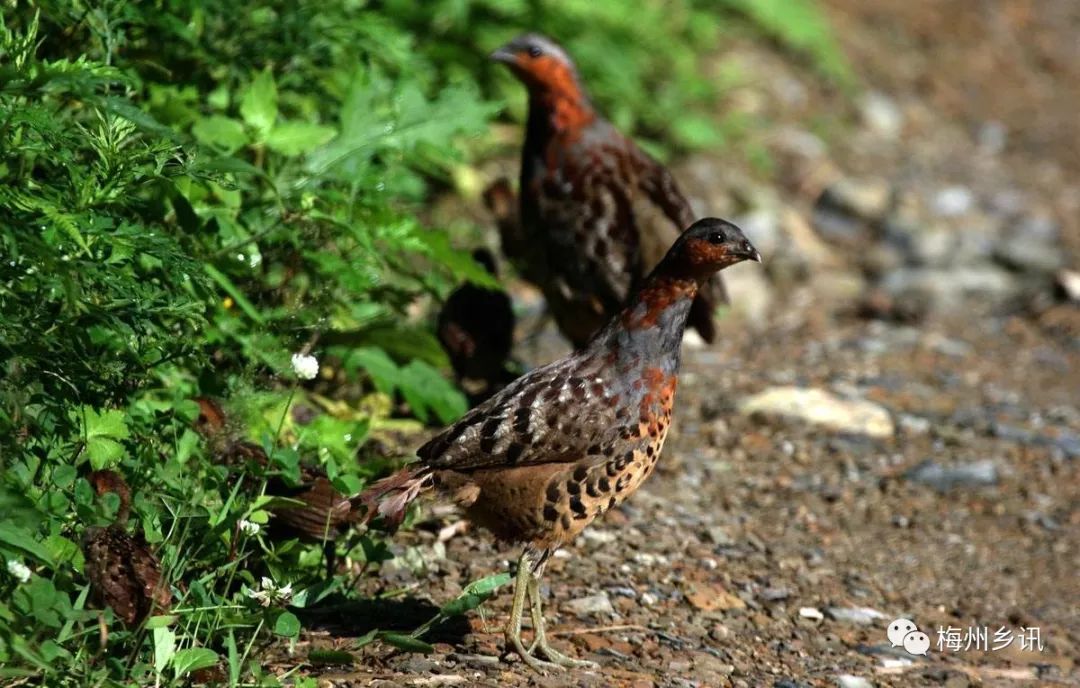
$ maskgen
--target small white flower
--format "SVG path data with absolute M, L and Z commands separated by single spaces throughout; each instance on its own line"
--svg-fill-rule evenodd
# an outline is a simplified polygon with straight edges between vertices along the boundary
M 243 518 L 238 525 L 240 530 L 244 535 L 251 536 L 255 536 L 259 534 L 261 530 L 261 526 L 259 524 L 251 522 Z
M 276 590 L 276 595 L 280 602 L 285 603 L 291 600 L 292 594 L 292 586 L 290 582 L 284 586 Z
M 300 353 L 294 353 L 291 358 L 292 366 L 294 372 L 300 379 L 307 380 L 313 379 L 317 376 L 319 369 L 319 364 L 317 359 L 313 356 Z
M 263 577 L 260 582 L 260 590 L 246 589 L 246 595 L 250 598 L 258 601 L 261 606 L 267 607 L 273 604 L 285 605 L 291 600 L 293 592 L 291 582 L 281 587 L 277 587 L 270 577 Z
M 8 560 L 6 566 L 8 572 L 21 583 L 27 582 L 30 579 L 32 571 L 26 565 L 19 561 L 15 560 Z
M 247 596 L 258 601 L 260 605 L 265 607 L 269 605 L 271 601 L 269 593 L 261 590 L 247 589 L 246 592 Z

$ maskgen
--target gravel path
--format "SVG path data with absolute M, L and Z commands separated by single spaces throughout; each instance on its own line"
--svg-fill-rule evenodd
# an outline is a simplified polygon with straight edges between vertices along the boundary
M 828 337 L 816 337 L 807 323 L 764 337 L 731 331 L 717 349 L 688 351 L 672 438 L 657 473 L 628 504 L 594 527 L 548 567 L 549 609 L 557 641 L 602 664 L 603 671 L 540 677 L 514 666 L 471 657 L 498 653 L 510 596 L 504 591 L 468 620 L 439 632 L 434 656 L 407 655 L 376 646 L 364 651 L 364 669 L 322 674 L 335 685 L 858 686 L 1080 685 L 1080 581 L 1075 574 L 1080 566 L 1080 410 L 1075 406 L 1080 352 L 1063 353 L 1019 320 L 987 321 L 983 332 L 939 323 L 919 329 L 879 325 L 830 326 Z M 397 539 L 404 560 L 422 564 L 416 569 L 390 565 L 372 590 L 415 585 L 408 597 L 438 603 L 455 596 L 466 582 L 505 569 L 515 553 L 494 548 L 483 534 L 467 533 L 437 544 L 436 533 L 454 518 L 446 514 Z M 896 421 L 896 436 L 880 440 L 786 420 L 744 416 L 737 409 L 739 399 L 769 387 L 793 384 L 883 406 Z M 966 635 L 969 628 L 1007 629 L 1015 641 L 1003 650 L 938 650 L 938 629 L 951 627 Z M 924 658 L 889 646 L 887 624 L 904 616 L 926 631 L 933 646 Z M 381 620 L 400 614 L 403 628 L 431 614 L 408 603 L 388 606 Z M 1021 649 L 1020 628 L 1039 628 L 1042 651 Z M 360 635 L 369 626 L 349 629 L 350 615 L 343 615 L 333 634 Z M 316 646 L 348 642 L 315 636 Z

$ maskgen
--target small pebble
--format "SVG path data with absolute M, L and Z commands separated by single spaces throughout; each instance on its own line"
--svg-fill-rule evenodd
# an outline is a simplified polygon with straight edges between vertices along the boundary
M 824 611 L 830 618 L 839 621 L 861 625 L 871 625 L 878 621 L 886 618 L 886 615 L 874 609 L 867 607 L 829 607 Z
M 864 678 L 848 674 L 843 674 L 837 677 L 837 685 L 841 688 L 873 688 L 873 684 L 868 680 Z
M 904 474 L 908 480 L 927 485 L 942 493 L 958 487 L 970 487 L 991 486 L 998 483 L 998 473 L 995 461 L 988 459 L 958 464 L 950 466 L 943 465 L 931 459 L 927 459 Z
M 955 217 L 969 212 L 974 205 L 975 198 L 971 191 L 965 187 L 959 186 L 951 186 L 940 190 L 935 196 L 932 204 L 934 212 L 940 216 L 947 217 Z
M 824 619 L 824 614 L 819 609 L 812 607 L 803 607 L 799 609 L 799 617 L 810 619 L 816 621 L 820 621 Z
M 609 598 L 606 593 L 598 593 L 596 594 L 568 601 L 563 604 L 562 608 L 568 612 L 579 615 L 602 614 L 612 615 L 616 612 Z

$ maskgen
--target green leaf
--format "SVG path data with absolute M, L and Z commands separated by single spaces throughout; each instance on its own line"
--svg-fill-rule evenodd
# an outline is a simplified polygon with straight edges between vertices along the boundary
M 74 560 L 82 553 L 77 543 L 60 535 L 51 535 L 46 537 L 42 544 L 51 554 L 52 560 L 60 564 Z
M 358 649 L 365 647 L 376 639 L 379 633 L 379 629 L 372 629 L 372 630 L 355 639 L 355 647 Z
M 226 275 L 211 265 L 205 264 L 204 269 L 208 275 L 218 283 L 218 284 L 251 319 L 260 324 L 264 323 L 264 319 L 257 309 Z
M 379 639 L 383 642 L 402 650 L 409 652 L 428 654 L 435 652 L 433 646 L 408 634 L 387 631 L 379 634 Z
M 32 534 L 8 522 L 0 521 L 0 543 L 24 552 L 47 564 L 51 567 L 55 567 L 55 560 L 52 553 L 45 545 L 36 541 Z
M 309 652 L 308 659 L 312 664 L 319 665 L 348 665 L 352 664 L 356 661 L 356 657 L 348 652 L 336 650 L 316 649 Z
M 432 409 L 443 423 L 449 423 L 464 414 L 468 407 L 466 398 L 456 387 L 435 369 L 423 361 L 415 360 L 400 370 L 399 386 L 407 402 L 421 420 L 427 420 L 427 409 Z
M 53 484 L 61 489 L 65 489 L 72 485 L 78 476 L 77 470 L 74 466 L 68 465 L 60 465 L 53 470 L 52 477 Z
M 273 632 L 277 635 L 288 637 L 297 637 L 301 629 L 301 624 L 296 615 L 287 611 L 283 611 L 275 620 Z
M 217 653 L 207 648 L 188 648 L 176 652 L 172 661 L 176 677 L 178 678 L 194 671 L 216 665 L 219 659 Z
M 273 76 L 269 67 L 256 76 L 243 95 L 240 104 L 240 111 L 245 123 L 254 128 L 263 138 L 271 130 L 276 120 L 278 111 L 277 100 L 277 91 Z
M 509 572 L 504 572 L 480 579 L 469 584 L 463 590 L 455 599 L 443 605 L 439 613 L 445 617 L 449 617 L 461 615 L 478 607 L 500 587 L 505 585 L 513 579 Z
M 230 686 L 235 686 L 238 684 L 240 675 L 242 670 L 242 661 L 236 641 L 234 630 L 230 628 L 226 641 L 226 645 L 229 673 L 229 682 Z
M 114 440 L 104 437 L 95 437 L 88 440 L 86 447 L 92 469 L 99 470 L 110 468 L 118 464 L 120 460 L 125 454 L 125 450 L 123 446 Z
M 83 406 L 85 417 L 85 433 L 88 439 L 100 436 L 121 439 L 129 438 L 129 434 L 124 413 L 118 410 L 106 410 L 100 414 L 91 407 Z
M 266 146 L 284 155 L 293 156 L 309 152 L 331 140 L 336 135 L 336 130 L 327 126 L 304 122 L 284 122 L 272 128 L 266 139 Z
M 717 147 L 723 144 L 725 138 L 712 118 L 688 114 L 673 121 L 671 133 L 676 142 L 683 146 L 693 149 L 699 149 L 711 147 Z
M 247 511 L 245 517 L 250 519 L 250 515 L 254 514 L 256 511 L 275 508 L 304 506 L 306 503 L 301 500 L 285 497 L 266 495 L 261 495 L 256 498 Z
M 348 495 L 358 494 L 363 484 L 362 480 L 358 476 L 351 474 L 343 474 L 335 478 L 332 483 L 337 490 L 343 494 Z
M 107 97 L 102 102 L 103 106 L 106 111 L 119 116 L 131 122 L 143 131 L 174 141 L 178 138 L 176 132 L 171 128 L 163 124 L 151 115 L 128 100 L 120 97 Z
M 176 447 L 175 459 L 178 463 L 183 464 L 197 451 L 198 447 L 202 446 L 203 441 L 196 432 L 190 429 L 186 429 L 177 442 Z
M 2 522 L 10 527 L 16 527 L 28 530 L 35 531 L 41 526 L 46 519 L 45 515 L 36 508 L 32 500 L 24 493 L 7 486 L 0 486 L 0 512 L 3 516 Z M 82 480 L 81 484 L 89 488 L 89 484 Z M 76 482 L 76 492 L 78 492 L 79 482 Z
M 174 656 L 176 651 L 176 633 L 167 627 L 158 627 L 153 629 L 154 655 L 154 664 L 155 670 L 159 673 L 163 671 L 167 667 Z
M 125 454 L 125 448 L 116 440 L 129 438 L 126 415 L 118 410 L 106 410 L 100 413 L 89 406 L 81 406 L 81 417 L 84 421 L 83 433 L 86 438 L 86 451 L 93 469 L 100 470 L 114 466 Z
M 369 374 L 376 389 L 385 394 L 392 394 L 396 386 L 396 382 L 399 372 L 398 366 L 394 362 L 383 350 L 371 347 L 355 349 L 344 363 L 348 369 L 362 368 Z
M 404 361 L 420 359 L 438 368 L 449 367 L 449 361 L 443 348 L 429 328 L 414 327 L 394 323 L 383 325 L 376 325 L 366 328 L 361 332 L 356 345 L 381 349 L 396 360 Z
M 230 118 L 218 115 L 213 115 L 197 121 L 192 129 L 192 133 L 199 142 L 212 147 L 222 152 L 231 154 L 249 142 L 241 122 Z
M 269 178 L 264 171 L 244 160 L 234 157 L 219 157 L 204 161 L 199 161 L 191 167 L 194 172 L 213 175 L 218 174 L 232 174 L 243 177 L 254 176 L 269 181 Z
M 291 601 L 290 605 L 297 608 L 305 608 L 317 603 L 336 591 L 341 588 L 341 582 L 339 578 L 334 578 L 327 581 L 322 582 L 301 590 L 295 593 Z

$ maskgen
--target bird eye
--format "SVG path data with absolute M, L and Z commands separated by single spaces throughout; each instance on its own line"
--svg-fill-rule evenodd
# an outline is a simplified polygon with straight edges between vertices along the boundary
M 535 46 L 530 46 L 528 49 L 528 53 L 531 58 L 537 58 L 541 56 L 543 52 L 539 47 Z
M 722 233 L 718 231 L 714 231 L 709 233 L 708 237 L 708 241 L 713 244 L 720 244 L 724 243 L 725 239 Z

